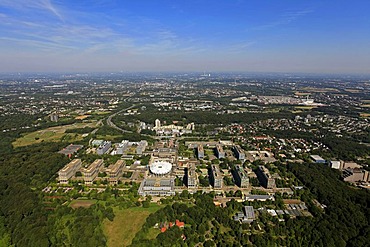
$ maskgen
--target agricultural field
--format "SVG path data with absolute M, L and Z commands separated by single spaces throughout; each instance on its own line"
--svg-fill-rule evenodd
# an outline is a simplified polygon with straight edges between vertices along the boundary
M 137 232 L 140 230 L 146 219 L 150 214 L 162 208 L 156 204 L 152 203 L 149 208 L 145 208 L 139 207 L 134 208 L 122 209 L 114 208 L 115 217 L 112 222 L 106 219 L 103 223 L 103 229 L 104 233 L 108 240 L 106 246 L 111 247 L 126 246 L 130 245 Z M 152 231 L 150 235 L 152 238 L 156 238 L 157 230 L 159 235 L 159 230 L 156 229 L 156 231 Z
M 46 129 L 33 132 L 27 134 L 17 139 L 12 143 L 13 147 L 17 147 L 26 146 L 43 142 L 54 142 L 65 141 L 72 142 L 82 140 L 82 135 L 75 133 L 64 133 L 68 129 L 75 129 L 87 127 L 96 127 L 96 122 L 91 123 L 77 123 L 69 125 L 52 127 Z

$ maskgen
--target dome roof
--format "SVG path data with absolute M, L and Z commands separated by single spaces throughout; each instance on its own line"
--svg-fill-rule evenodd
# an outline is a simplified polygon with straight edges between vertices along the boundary
M 166 174 L 170 172 L 172 168 L 172 164 L 168 162 L 162 161 L 155 161 L 154 163 L 150 164 L 149 169 L 150 167 L 150 170 L 153 174 L 162 175 Z

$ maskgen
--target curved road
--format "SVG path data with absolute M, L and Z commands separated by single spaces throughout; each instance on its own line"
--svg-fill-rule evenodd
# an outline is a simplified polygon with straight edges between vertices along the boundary
M 134 108 L 137 105 L 133 105 L 129 107 L 121 110 L 111 115 L 107 118 L 107 125 L 118 130 L 123 132 L 132 133 L 132 131 L 125 130 L 117 126 L 112 122 L 112 118 L 118 114 L 119 114 L 130 109 Z

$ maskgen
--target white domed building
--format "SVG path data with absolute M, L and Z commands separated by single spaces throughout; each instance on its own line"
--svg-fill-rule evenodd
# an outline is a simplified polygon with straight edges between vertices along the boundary
M 164 176 L 170 173 L 172 169 L 172 165 L 170 162 L 164 161 L 153 161 L 149 166 L 149 168 L 150 172 L 156 176 Z

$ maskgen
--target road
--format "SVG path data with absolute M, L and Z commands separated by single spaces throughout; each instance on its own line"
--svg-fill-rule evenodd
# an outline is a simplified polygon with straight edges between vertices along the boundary
M 112 122 L 112 118 L 118 114 L 119 114 L 130 109 L 134 108 L 137 105 L 133 105 L 129 107 L 121 110 L 111 115 L 107 118 L 107 125 L 118 130 L 123 132 L 132 133 L 132 131 L 125 130 L 117 126 Z

